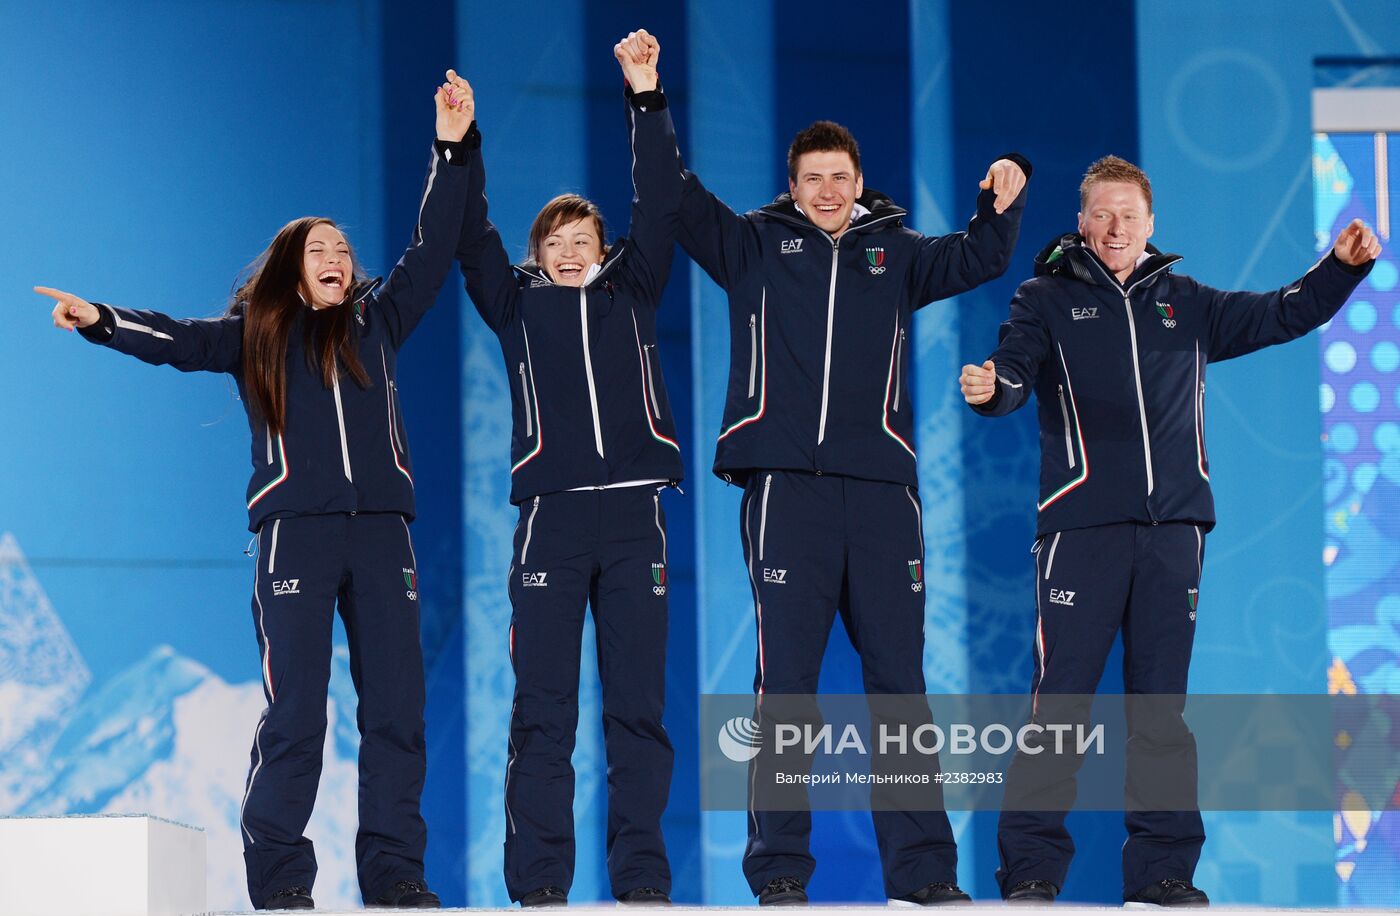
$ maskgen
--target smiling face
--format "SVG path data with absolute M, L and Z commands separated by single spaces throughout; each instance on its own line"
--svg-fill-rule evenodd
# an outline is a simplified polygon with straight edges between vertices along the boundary
M 1132 274 L 1154 230 L 1154 220 L 1146 196 L 1137 184 L 1125 181 L 1096 181 L 1088 187 L 1077 226 L 1087 245 L 1122 284 Z
M 348 294 L 353 278 L 353 263 L 348 242 L 335 226 L 322 222 L 313 226 L 307 234 L 304 246 L 302 277 L 303 297 L 314 310 L 342 304 Z
M 554 227 L 540 242 L 537 256 L 539 264 L 553 282 L 561 286 L 579 287 L 584 284 L 590 266 L 601 263 L 605 257 L 595 218 L 586 216 Z
M 855 202 L 863 192 L 863 180 L 849 153 L 843 150 L 823 150 L 803 153 L 797 160 L 794 177 L 790 179 L 790 193 L 795 203 L 813 224 L 835 238 L 845 231 L 849 225 Z

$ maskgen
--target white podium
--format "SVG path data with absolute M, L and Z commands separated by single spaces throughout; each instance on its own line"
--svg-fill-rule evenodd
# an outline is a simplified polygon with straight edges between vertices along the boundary
M 0 817 L 0 883 L 4 896 L 0 911 L 29 916 L 181 916 L 204 911 L 206 902 L 206 838 L 200 829 L 145 815 L 98 815 L 53 817 Z

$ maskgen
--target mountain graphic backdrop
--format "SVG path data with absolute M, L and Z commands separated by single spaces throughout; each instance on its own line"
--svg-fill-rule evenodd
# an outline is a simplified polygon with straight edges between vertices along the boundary
M 202 664 L 164 645 L 154 646 L 141 660 L 102 683 L 93 683 L 91 672 L 11 534 L 0 535 L 0 815 L 148 814 L 204 828 L 207 841 L 207 905 L 212 909 L 249 909 L 239 830 L 239 814 L 249 762 L 252 731 L 265 704 L 259 680 L 230 685 Z M 324 764 L 315 812 L 306 833 L 314 842 L 320 867 L 315 892 L 318 906 L 341 908 L 360 905 L 353 858 L 357 797 L 355 699 L 345 646 L 334 649 Z

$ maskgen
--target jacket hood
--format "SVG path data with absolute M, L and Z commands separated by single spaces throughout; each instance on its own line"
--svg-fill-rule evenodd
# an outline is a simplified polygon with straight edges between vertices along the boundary
M 852 228 L 857 227 L 867 220 L 883 219 L 892 216 L 903 218 L 907 211 L 897 205 L 886 195 L 876 190 L 868 188 L 855 202 L 869 211 L 868 215 L 853 220 Z M 783 192 L 772 203 L 761 208 L 761 212 L 780 217 L 789 221 L 798 221 L 811 224 L 810 220 L 798 210 L 789 192 Z
M 1048 276 L 1065 276 L 1093 285 L 1105 285 L 1113 275 L 1098 257 L 1085 246 L 1083 237 L 1077 233 L 1068 233 L 1054 238 L 1044 246 L 1034 259 L 1034 273 L 1035 277 Z M 1149 242 L 1145 247 L 1148 258 L 1134 270 L 1133 276 L 1145 275 L 1180 260 L 1180 255 L 1163 253 Z

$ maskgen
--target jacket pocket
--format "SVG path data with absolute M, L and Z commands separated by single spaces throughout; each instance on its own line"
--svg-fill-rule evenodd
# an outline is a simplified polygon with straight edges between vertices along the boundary
M 1069 419 L 1069 413 L 1064 392 L 1064 385 L 1059 385 L 1058 389 L 1059 403 L 1062 419 L 1067 462 L 1068 468 L 1072 470 L 1076 467 L 1076 461 L 1073 449 L 1071 429 Z
M 525 423 L 524 434 L 526 438 L 533 438 L 533 412 L 531 402 L 525 362 L 521 361 L 518 365 L 518 376 Z
M 747 397 L 751 399 L 755 396 L 756 390 L 758 363 L 758 340 L 757 317 L 756 313 L 751 313 L 749 317 L 749 346 L 750 358 L 747 393 Z
M 659 366 L 654 368 L 654 362 L 657 358 L 657 344 L 644 344 L 644 368 L 648 392 L 650 409 L 655 419 L 661 419 L 661 415 L 655 379 L 660 373 Z

